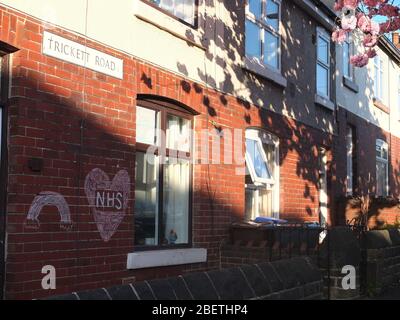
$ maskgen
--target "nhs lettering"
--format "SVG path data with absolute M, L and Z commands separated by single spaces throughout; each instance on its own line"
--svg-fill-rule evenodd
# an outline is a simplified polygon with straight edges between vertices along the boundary
M 95 168 L 87 174 L 85 181 L 85 191 L 88 201 L 90 209 L 92 213 L 101 237 L 105 242 L 109 241 L 118 228 L 124 217 L 128 208 L 130 189 L 130 178 L 128 172 L 125 170 L 120 170 L 111 181 L 109 177 L 104 171 L 98 168 Z
M 95 195 L 96 193 L 96 208 L 98 209 L 105 210 L 105 209 L 109 210 L 113 210 L 117 211 L 122 209 L 123 207 L 123 192 L 118 192 L 111 190 L 96 190 Z

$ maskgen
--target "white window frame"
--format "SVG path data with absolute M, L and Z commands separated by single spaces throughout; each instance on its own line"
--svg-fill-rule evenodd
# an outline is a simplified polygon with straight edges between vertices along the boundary
M 354 150 L 353 139 L 353 132 L 352 127 L 348 126 L 347 125 L 346 132 L 346 159 L 347 157 L 346 166 L 347 170 L 346 185 L 346 191 L 347 195 L 352 195 L 353 193 L 353 154 Z
M 258 176 L 254 167 L 254 164 L 247 150 L 246 148 L 246 150 L 245 159 L 249 165 L 249 169 L 252 179 L 255 183 L 256 185 L 260 185 L 264 184 L 268 185 L 272 185 L 276 182 L 270 171 L 270 169 L 267 164 L 266 166 L 266 170 L 267 168 L 268 175 L 272 177 L 271 179 L 265 179 Z M 264 162 L 264 164 L 268 162 L 266 154 L 262 144 L 262 140 L 258 137 L 252 137 L 250 138 L 246 137 L 246 140 L 251 140 L 257 142 L 256 146 L 261 155 Z
M 381 156 L 376 155 L 376 163 L 382 163 L 386 165 L 386 173 L 385 171 L 386 177 L 386 183 L 385 190 L 384 194 L 381 195 L 377 194 L 379 196 L 388 196 L 389 194 L 389 148 L 388 143 L 383 140 L 377 138 L 376 143 L 376 150 L 379 146 L 381 148 Z M 387 158 L 382 157 L 383 153 L 383 150 L 386 150 Z M 378 176 L 376 176 L 376 182 L 378 185 Z M 378 174 L 378 172 L 375 173 Z
M 352 56 L 353 52 L 353 44 L 352 37 L 348 36 L 343 44 L 342 48 L 343 50 L 343 73 L 344 77 L 352 81 L 353 81 L 354 77 L 354 70 L 352 65 L 350 62 L 350 57 Z M 348 48 L 347 54 L 346 56 L 346 48 Z M 345 73 L 349 72 L 348 73 L 348 74 Z
M 317 27 L 316 60 L 315 74 L 316 76 L 316 88 L 315 88 L 317 95 L 326 98 L 330 101 L 331 80 L 330 82 L 331 71 L 331 67 L 330 63 L 331 59 L 331 51 L 330 53 L 331 47 L 331 39 L 328 33 L 324 28 L 318 27 Z M 327 82 L 327 90 L 328 94 L 322 93 L 318 91 L 318 65 L 322 66 L 323 68 L 327 69 L 328 73 Z M 318 50 L 320 38 L 327 42 L 328 46 L 327 51 L 328 55 L 327 59 L 328 61 L 327 65 L 324 61 L 320 61 L 318 57 Z
M 384 70 L 384 66 L 382 58 L 378 56 L 377 55 L 374 59 L 374 97 L 381 101 L 385 100 L 384 99 L 383 94 L 383 88 Z
M 246 12 L 246 19 L 255 24 L 259 27 L 261 32 L 260 36 L 261 46 L 260 58 L 252 56 L 247 56 L 247 52 L 245 47 L 245 55 L 251 59 L 255 59 L 258 63 L 274 70 L 278 72 L 281 72 L 281 19 L 281 4 L 282 0 L 259 0 L 262 4 L 263 10 L 266 10 L 267 1 L 271 1 L 277 4 L 279 8 L 278 11 L 278 30 L 276 30 L 270 25 L 263 21 L 264 16 L 262 11 L 260 19 L 258 19 L 250 10 L 249 0 L 247 0 L 245 12 Z M 277 54 L 278 58 L 278 66 L 276 67 L 266 63 L 264 59 L 265 59 L 265 32 L 269 32 L 278 38 L 278 50 Z M 245 31 L 245 37 L 246 35 L 246 29 Z
M 245 139 L 249 139 L 260 143 L 263 158 L 267 163 L 267 157 L 263 148 L 262 143 L 273 145 L 275 149 L 274 161 L 273 179 L 254 179 L 255 169 L 250 165 L 253 161 L 249 161 L 249 156 L 246 149 L 246 154 L 245 159 L 249 169 L 253 184 L 245 184 L 245 189 L 251 189 L 255 190 L 264 189 L 272 191 L 273 206 L 272 207 L 272 216 L 275 218 L 279 218 L 279 203 L 280 199 L 279 180 L 280 175 L 279 158 L 279 138 L 261 129 L 247 129 L 245 133 Z

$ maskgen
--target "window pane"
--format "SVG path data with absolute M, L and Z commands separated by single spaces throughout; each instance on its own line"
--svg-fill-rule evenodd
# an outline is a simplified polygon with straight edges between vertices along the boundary
M 255 171 L 255 173 L 258 178 L 265 179 L 270 179 L 272 178 L 263 157 L 261 152 L 259 143 L 257 141 L 249 139 L 246 139 L 246 152 L 247 152 L 249 156 Z
M 275 164 L 276 152 L 275 145 L 271 144 L 263 143 L 264 152 L 265 152 L 267 159 L 267 163 L 268 169 L 272 177 L 274 177 L 275 173 Z
M 259 207 L 259 211 L 258 215 L 264 217 L 272 217 L 273 213 L 273 209 L 272 203 L 273 199 L 272 194 L 272 190 L 263 189 L 259 189 L 259 202 L 258 200 Z
M 318 60 L 322 62 L 327 65 L 328 65 L 329 61 L 328 56 L 329 58 L 328 47 L 329 44 L 324 38 L 320 37 L 318 39 Z
M 169 12 L 174 15 L 178 18 L 183 20 L 188 23 L 193 25 L 195 16 L 195 0 L 147 0 L 157 5 L 161 8 Z
M 166 142 L 167 148 L 181 151 L 190 152 L 190 140 L 191 142 L 190 135 L 190 121 L 186 119 L 171 115 L 167 115 L 167 130 L 166 137 L 167 141 Z
M 387 174 L 387 164 L 379 161 L 378 160 L 376 166 L 376 170 L 377 178 L 376 176 L 377 182 L 377 190 L 376 194 L 379 196 L 386 196 L 387 194 L 387 181 L 388 183 Z
M 248 20 L 246 20 L 246 39 L 245 43 L 246 51 L 246 55 L 254 57 L 261 58 L 261 46 L 260 29 L 257 25 L 253 23 Z
M 374 60 L 374 94 L 376 98 L 383 99 L 383 61 L 379 59 L 378 55 Z
M 158 157 L 152 155 L 148 155 L 142 152 L 136 152 L 135 179 L 135 245 L 158 245 L 158 172 Z
M 343 46 L 343 71 L 345 76 L 350 77 L 351 77 L 351 73 L 350 56 L 350 43 L 346 42 L 345 42 Z
M 276 32 L 279 28 L 279 5 L 273 1 L 269 0 L 267 0 L 266 11 L 266 23 L 276 30 Z
M 269 65 L 275 68 L 279 68 L 278 61 L 278 54 L 279 42 L 279 38 L 267 31 L 265 31 L 265 44 L 264 42 L 265 49 L 265 53 L 264 62 Z
M 246 188 L 245 191 L 245 216 L 246 220 L 253 220 L 256 218 L 257 212 L 256 214 L 257 209 L 256 204 L 257 204 L 256 199 L 256 194 L 257 190 L 248 188 Z
M 195 5 L 194 0 L 190 1 L 186 0 L 175 0 L 174 13 L 177 17 L 192 25 L 194 24 L 194 15 Z
M 328 69 L 318 64 L 317 65 L 317 93 L 324 96 L 328 96 Z
M 386 147 L 384 148 L 382 148 L 382 158 L 386 160 L 388 160 L 388 151 Z
M 257 17 L 255 18 L 260 18 L 261 14 L 262 2 L 261 0 L 249 0 L 249 11 Z
M 382 149 L 380 145 L 377 144 L 376 147 L 376 155 L 377 157 L 381 157 L 382 153 L 381 154 L 381 149 Z
M 158 112 L 154 110 L 149 109 L 138 106 L 136 109 L 136 141 L 142 143 L 152 145 L 156 144 L 156 130 L 158 126 Z
M 164 167 L 164 188 L 163 199 L 164 205 L 163 228 L 163 245 L 184 244 L 189 243 L 189 236 L 188 232 L 189 226 L 189 199 L 190 167 L 189 161 L 181 159 L 170 158 L 166 158 L 166 163 Z

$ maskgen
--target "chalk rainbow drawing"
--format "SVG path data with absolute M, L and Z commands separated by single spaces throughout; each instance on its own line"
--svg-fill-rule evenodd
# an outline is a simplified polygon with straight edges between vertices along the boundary
M 70 230 L 72 227 L 72 223 L 70 211 L 69 207 L 64 197 L 58 193 L 54 192 L 46 191 L 38 194 L 34 199 L 31 205 L 27 216 L 25 225 L 27 228 L 38 229 L 40 228 L 39 216 L 44 206 L 53 206 L 57 207 L 61 219 L 60 222 L 60 228 L 66 230 Z
M 117 173 L 112 181 L 111 181 L 106 173 L 100 169 L 96 168 L 91 171 L 86 177 L 84 186 L 86 195 L 99 232 L 102 239 L 106 242 L 108 242 L 117 230 L 125 215 L 127 210 L 130 190 L 130 178 L 128 173 L 126 170 L 122 170 Z

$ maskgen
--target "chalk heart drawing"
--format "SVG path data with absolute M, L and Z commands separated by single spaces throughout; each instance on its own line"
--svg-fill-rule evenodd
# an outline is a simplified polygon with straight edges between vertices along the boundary
M 72 226 L 71 216 L 69 207 L 64 197 L 58 193 L 54 192 L 46 191 L 38 194 L 34 199 L 29 210 L 25 223 L 25 227 L 30 229 L 39 230 L 40 226 L 39 216 L 44 206 L 55 206 L 58 210 L 61 218 L 60 223 L 60 229 L 67 230 L 71 230 Z
M 85 192 L 101 238 L 106 242 L 108 242 L 117 230 L 125 215 L 127 209 L 130 190 L 130 178 L 128 173 L 126 170 L 122 170 L 117 173 L 112 181 L 111 181 L 106 173 L 100 169 L 96 168 L 91 171 L 87 176 L 85 180 Z

